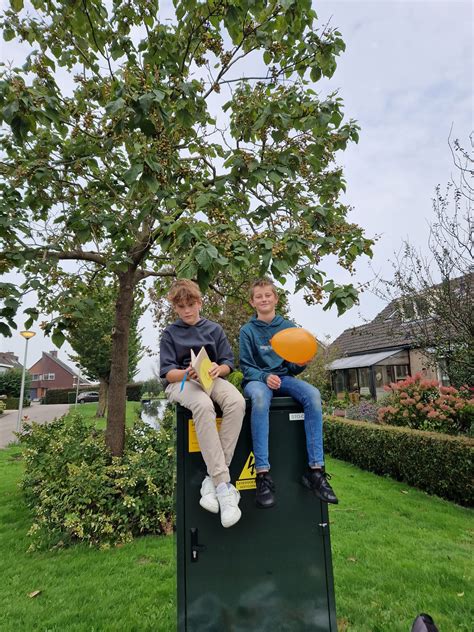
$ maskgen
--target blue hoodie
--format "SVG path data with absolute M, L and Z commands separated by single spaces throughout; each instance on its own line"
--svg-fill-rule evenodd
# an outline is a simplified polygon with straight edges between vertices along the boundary
M 202 346 L 204 346 L 211 361 L 220 365 L 225 363 L 233 371 L 234 360 L 232 350 L 223 330 L 220 325 L 202 317 L 195 325 L 189 325 L 179 319 L 164 329 L 160 342 L 160 378 L 165 379 L 168 372 L 173 369 L 188 369 L 191 359 L 191 348 L 197 356 Z
M 281 315 L 276 315 L 270 323 L 260 320 L 255 315 L 240 329 L 240 366 L 244 376 L 243 387 L 250 381 L 260 381 L 265 383 L 271 373 L 279 376 L 290 375 L 294 376 L 302 372 L 306 368 L 284 360 L 273 351 L 270 341 L 274 334 L 284 329 L 296 327 L 295 323 L 285 320 Z

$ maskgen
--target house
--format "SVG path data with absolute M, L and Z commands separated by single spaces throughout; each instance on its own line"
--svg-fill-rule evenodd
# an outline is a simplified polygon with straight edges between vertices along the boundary
M 327 366 L 331 373 L 333 390 L 340 398 L 345 392 L 369 395 L 375 399 L 379 399 L 386 394 L 384 388 L 385 386 L 403 379 L 410 375 L 421 373 L 428 379 L 435 379 L 445 385 L 450 383 L 442 367 L 434 365 L 429 349 L 416 348 L 412 334 L 410 324 L 415 316 L 400 310 L 398 299 L 394 299 L 370 323 L 360 326 L 347 329 L 332 343 L 330 348 L 336 350 L 340 357 Z
M 23 368 L 21 363 L 19 363 L 18 358 L 13 352 L 0 352 L 0 373 L 2 373 L 13 368 L 17 369 L 21 369 Z
M 74 388 L 77 384 L 78 374 L 66 364 L 58 358 L 58 352 L 54 350 L 49 352 L 43 352 L 41 359 L 31 366 L 28 370 L 31 375 L 30 399 L 38 399 L 44 397 L 48 389 L 69 388 Z M 89 382 L 81 378 L 81 384 L 89 384 Z

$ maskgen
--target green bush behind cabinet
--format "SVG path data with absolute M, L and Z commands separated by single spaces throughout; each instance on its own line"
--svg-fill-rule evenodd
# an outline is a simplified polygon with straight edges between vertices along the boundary
M 219 515 L 207 512 L 199 506 L 200 486 L 206 473 L 193 428 L 189 410 L 177 407 L 177 496 L 178 632 L 337 632 L 329 530 L 328 507 L 300 484 L 301 475 L 307 462 L 303 415 L 301 407 L 290 398 L 274 398 L 270 413 L 270 450 L 273 478 L 276 485 L 277 505 L 270 509 L 258 509 L 255 505 L 255 474 L 251 438 L 249 405 L 231 466 L 232 482 L 240 488 L 242 517 L 238 524 L 228 529 L 221 527 Z

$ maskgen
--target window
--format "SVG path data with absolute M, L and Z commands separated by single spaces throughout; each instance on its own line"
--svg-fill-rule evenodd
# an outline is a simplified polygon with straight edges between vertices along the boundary
M 32 381 L 40 381 L 42 379 L 42 375 L 40 374 L 32 374 Z
M 46 373 L 42 375 L 42 380 L 45 381 L 54 381 L 55 379 L 55 373 L 50 373 L 46 374 Z
M 409 369 L 408 365 L 394 365 L 395 382 L 396 381 L 403 380 L 407 378 L 409 374 L 408 368 Z
M 446 359 L 442 358 L 438 361 L 438 370 L 437 372 L 438 376 L 438 380 L 441 384 L 443 386 L 450 386 L 450 380 L 447 371 Z

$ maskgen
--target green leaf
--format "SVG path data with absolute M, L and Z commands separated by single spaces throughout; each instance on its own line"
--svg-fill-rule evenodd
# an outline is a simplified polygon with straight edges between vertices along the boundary
M 59 348 L 61 347 L 65 340 L 65 337 L 61 330 L 55 330 L 51 337 L 53 343 Z
M 6 323 L 0 322 L 0 334 L 5 337 L 11 337 L 12 335 L 12 333 L 9 326 Z
M 200 195 L 196 198 L 196 209 L 199 210 L 207 206 L 208 203 L 212 200 L 214 196 L 209 193 L 205 193 Z
M 137 163 L 133 165 L 123 174 L 123 178 L 125 182 L 129 185 L 133 184 L 141 174 L 143 171 L 143 163 Z
M 16 13 L 20 12 L 23 8 L 24 4 L 23 0 L 10 0 L 10 5 L 12 8 Z
M 125 106 L 125 100 L 121 97 L 109 103 L 108 103 L 105 109 L 107 113 L 107 114 L 112 115 L 119 111 L 120 110 Z

